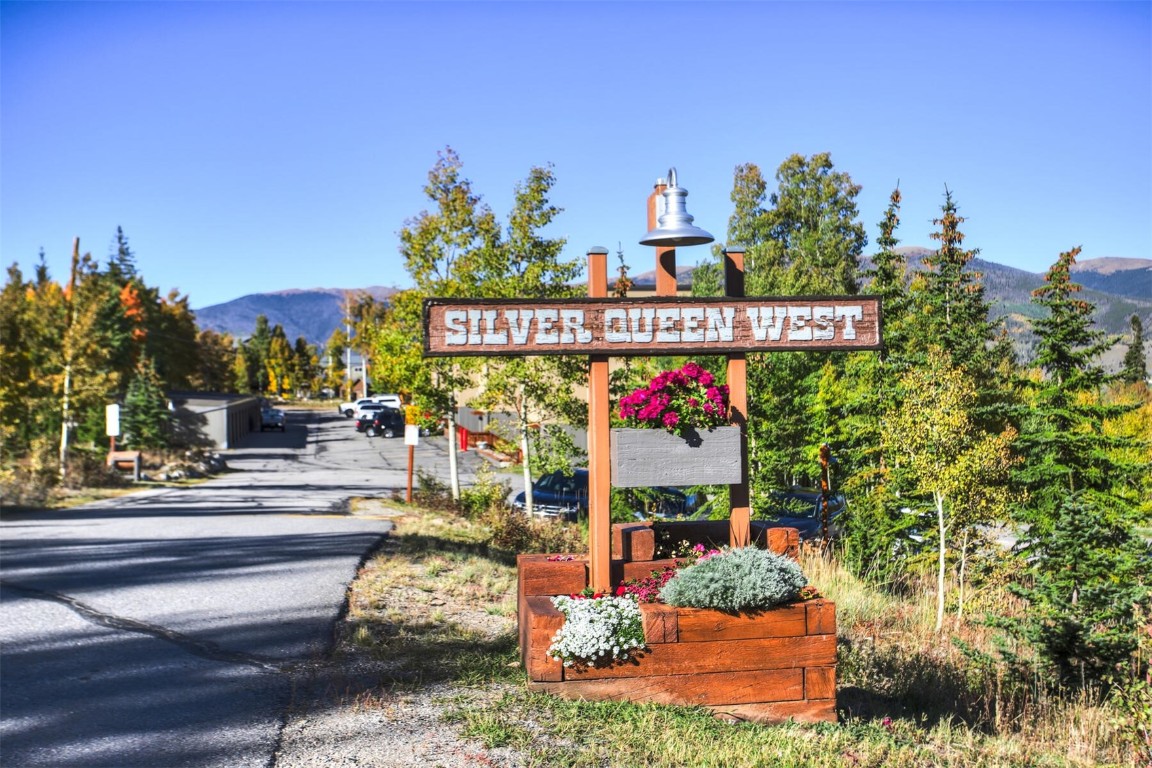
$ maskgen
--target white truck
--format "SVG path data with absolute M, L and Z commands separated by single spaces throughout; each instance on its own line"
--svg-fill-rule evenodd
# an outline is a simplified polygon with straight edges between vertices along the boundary
M 377 394 L 351 402 L 340 403 L 338 410 L 346 417 L 350 418 L 358 413 L 363 405 L 375 403 L 382 404 L 392 408 L 398 409 L 402 409 L 402 402 L 400 396 L 396 394 Z

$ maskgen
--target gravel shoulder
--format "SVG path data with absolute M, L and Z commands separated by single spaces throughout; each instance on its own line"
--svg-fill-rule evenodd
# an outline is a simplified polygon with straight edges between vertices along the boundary
M 466 686 L 450 681 L 426 678 L 419 662 L 402 652 L 383 658 L 351 640 L 356 626 L 349 616 L 358 606 L 349 605 L 337 625 L 333 648 L 327 659 L 299 673 L 293 697 L 271 765 L 275 768 L 333 767 L 338 768 L 474 768 L 478 766 L 509 768 L 526 765 L 522 756 L 508 748 L 488 749 L 478 740 L 465 738 L 448 716 L 452 709 L 492 706 L 516 684 L 498 682 Z M 389 590 L 389 606 L 380 606 L 380 620 L 417 625 L 430 621 L 456 625 L 460 632 L 475 636 L 479 643 L 496 643 L 516 631 L 513 617 L 488 611 L 448 589 L 433 589 L 413 584 Z M 373 556 L 369 557 L 349 590 L 349 604 L 374 599 L 369 585 Z M 376 555 L 401 558 L 394 537 L 386 540 Z

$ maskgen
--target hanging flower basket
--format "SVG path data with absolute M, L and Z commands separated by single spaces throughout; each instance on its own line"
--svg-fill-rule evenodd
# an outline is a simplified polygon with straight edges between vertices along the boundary
M 742 482 L 741 435 L 738 427 L 717 427 L 710 430 L 687 430 L 681 435 L 671 434 L 663 430 L 618 428 L 611 430 L 610 445 L 612 484 L 617 487 L 683 486 L 717 484 L 736 484 Z
M 620 415 L 628 426 L 610 431 L 612 484 L 618 487 L 681 486 L 712 484 L 734 484 L 742 482 L 741 438 L 738 427 L 728 427 L 728 387 L 715 382 L 714 376 L 696 363 L 690 362 L 680 369 L 661 372 L 647 385 L 622 398 L 620 402 Z

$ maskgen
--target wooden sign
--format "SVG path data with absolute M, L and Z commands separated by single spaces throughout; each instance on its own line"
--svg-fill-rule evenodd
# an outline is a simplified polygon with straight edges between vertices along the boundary
M 464 300 L 426 299 L 423 304 L 425 356 L 494 356 L 554 354 L 637 355 L 716 354 L 794 350 L 873 350 L 881 348 L 880 298 L 873 296 L 814 297 L 680 298 L 528 300 Z

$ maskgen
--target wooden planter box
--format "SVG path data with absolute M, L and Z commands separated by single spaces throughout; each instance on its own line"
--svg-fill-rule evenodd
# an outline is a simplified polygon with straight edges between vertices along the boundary
M 762 722 L 803 721 L 835 721 L 836 624 L 834 603 L 822 599 L 781 606 L 764 611 L 733 614 L 719 611 L 648 604 L 641 605 L 647 650 L 625 662 L 602 668 L 574 669 L 548 657 L 547 650 L 565 618 L 551 603 L 551 596 L 578 592 L 588 584 L 585 560 L 549 561 L 545 555 L 521 555 L 518 559 L 519 581 L 519 623 L 522 661 L 528 674 L 530 688 L 573 699 L 630 701 L 706 707 L 724 718 Z M 613 556 L 629 558 L 651 552 L 652 529 L 646 526 L 620 525 L 613 529 Z M 657 560 L 649 559 L 613 560 L 613 583 L 657 571 L 675 561 Z M 796 529 L 767 529 L 758 539 L 778 553 L 795 553 Z
M 711 430 L 693 431 L 684 438 L 660 429 L 611 429 L 610 446 L 612 485 L 621 487 L 683 486 L 713 484 L 736 484 L 742 482 L 741 435 L 738 427 L 718 427 Z

